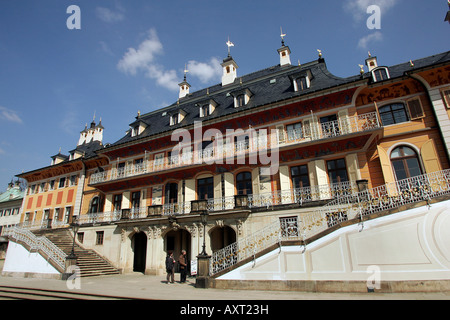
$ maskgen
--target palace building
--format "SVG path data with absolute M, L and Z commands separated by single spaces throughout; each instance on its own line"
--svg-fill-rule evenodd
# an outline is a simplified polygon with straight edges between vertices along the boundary
M 180 85 L 178 99 L 167 107 L 147 113 L 137 113 L 124 137 L 108 145 L 102 145 L 102 126 L 94 123 L 83 131 L 77 146 L 68 156 L 55 155 L 51 166 L 18 175 L 28 181 L 28 191 L 22 207 L 22 226 L 52 229 L 68 227 L 70 222 L 77 222 L 77 243 L 84 248 L 94 250 L 122 272 L 138 271 L 148 274 L 165 273 L 164 258 L 169 250 L 178 256 L 183 248 L 189 260 L 194 260 L 204 250 L 213 256 L 210 262 L 210 274 L 222 274 L 232 265 L 256 256 L 271 246 L 257 247 L 274 233 L 258 239 L 257 235 L 276 224 L 284 241 L 292 237 L 303 246 L 320 237 L 321 233 L 363 218 L 361 209 L 356 216 L 347 205 L 364 204 L 364 210 L 368 210 L 367 197 L 360 197 L 362 193 L 386 187 L 385 199 L 398 199 L 406 190 L 398 184 L 407 181 L 414 188 L 426 188 L 417 184 L 418 177 L 428 177 L 438 173 L 442 183 L 450 184 L 445 174 L 450 167 L 450 51 L 388 67 L 382 64 L 383 57 L 368 56 L 359 73 L 342 79 L 330 73 L 321 51 L 317 60 L 299 65 L 291 64 L 291 51 L 284 41 L 277 51 L 279 64 L 245 75 L 239 75 L 238 64 L 230 54 L 222 61 L 223 74 L 221 83 L 192 93 L 186 75 Z M 335 204 L 332 211 L 324 213 L 323 209 Z M 320 225 L 321 229 L 309 237 L 309 233 Z M 251 246 L 253 252 L 239 258 Z M 447 195 L 447 187 L 438 196 Z M 395 186 L 395 193 L 387 186 Z M 429 193 L 427 201 L 435 197 Z

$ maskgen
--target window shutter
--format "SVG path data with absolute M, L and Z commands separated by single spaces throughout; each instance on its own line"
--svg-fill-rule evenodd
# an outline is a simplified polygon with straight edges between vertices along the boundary
M 411 118 L 411 120 L 419 119 L 420 118 L 424 117 L 424 113 L 421 104 L 420 99 L 412 99 L 414 100 L 409 100 L 407 103 Z
M 436 149 L 434 145 L 434 143 L 432 139 L 431 139 L 426 142 L 423 145 L 421 149 L 421 155 L 426 172 L 426 173 L 430 173 L 442 170 Z
M 395 186 L 395 180 L 391 165 L 391 162 L 389 157 L 387 153 L 384 149 L 379 146 L 377 146 L 378 154 L 385 183 L 387 186 L 388 194 L 392 196 L 397 194 L 397 192 Z

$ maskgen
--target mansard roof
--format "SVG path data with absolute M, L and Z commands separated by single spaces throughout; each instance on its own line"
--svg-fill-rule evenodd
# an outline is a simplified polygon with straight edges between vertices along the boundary
M 237 77 L 234 83 L 226 86 L 219 84 L 191 93 L 169 106 L 146 114 L 140 115 L 139 120 L 148 124 L 145 130 L 137 136 L 133 136 L 130 131 L 122 138 L 109 146 L 111 148 L 119 147 L 123 144 L 132 143 L 139 140 L 187 126 L 193 125 L 194 121 L 207 120 L 228 116 L 237 115 L 241 112 L 259 107 L 326 90 L 332 88 L 361 81 L 370 82 L 372 75 L 368 72 L 345 78 L 335 76 L 329 72 L 324 58 L 298 66 L 292 65 L 284 66 L 276 65 L 241 77 Z M 427 66 L 431 66 L 443 62 L 450 61 L 450 51 L 414 61 L 414 67 L 408 62 L 389 67 L 390 79 L 404 76 L 406 72 L 414 71 Z M 253 94 L 250 100 L 245 106 L 235 108 L 233 93 L 247 89 Z M 311 86 L 303 91 L 294 91 L 293 80 L 307 73 L 311 73 Z M 212 98 L 217 104 L 213 113 L 205 117 L 200 117 L 199 103 Z M 170 115 L 179 111 L 183 110 L 185 115 L 182 121 L 174 125 L 170 125 Z M 103 150 L 108 150 L 108 147 Z

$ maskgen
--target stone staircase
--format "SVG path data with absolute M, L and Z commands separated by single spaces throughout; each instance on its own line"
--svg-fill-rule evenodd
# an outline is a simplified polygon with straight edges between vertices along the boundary
M 74 252 L 77 257 L 77 261 L 76 265 L 80 268 L 81 277 L 85 277 L 120 274 L 120 271 L 114 267 L 93 250 L 83 248 L 76 243 L 75 242 Z M 32 232 L 38 236 L 44 236 L 67 254 L 69 255 L 72 249 L 73 239 L 71 232 L 67 229 L 50 229 L 48 230 L 37 230 Z

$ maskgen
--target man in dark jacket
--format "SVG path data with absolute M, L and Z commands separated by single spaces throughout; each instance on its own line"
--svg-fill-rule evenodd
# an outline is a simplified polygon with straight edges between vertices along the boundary
M 174 271 L 175 261 L 173 257 L 173 252 L 171 251 L 169 251 L 165 262 L 166 266 L 167 278 L 167 282 L 168 284 L 170 279 L 170 283 L 174 283 Z
M 182 250 L 178 260 L 179 265 L 180 269 L 180 283 L 182 283 L 186 282 L 187 270 L 186 251 L 184 250 Z

